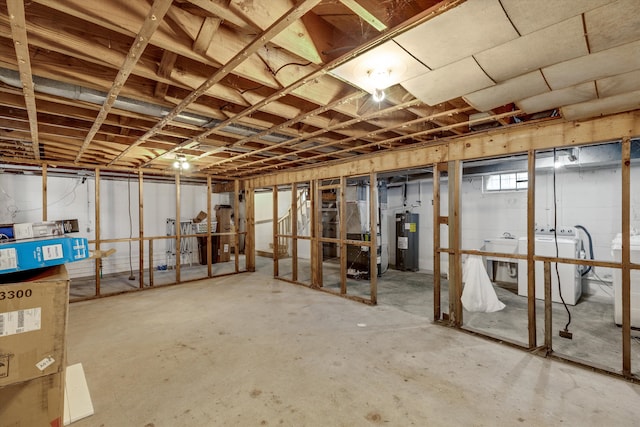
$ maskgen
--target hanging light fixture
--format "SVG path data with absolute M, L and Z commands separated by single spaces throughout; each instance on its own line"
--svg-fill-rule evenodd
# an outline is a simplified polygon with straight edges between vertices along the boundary
M 183 170 L 187 170 L 191 167 L 184 155 L 178 154 L 175 161 L 174 160 L 173 167 L 176 169 Z

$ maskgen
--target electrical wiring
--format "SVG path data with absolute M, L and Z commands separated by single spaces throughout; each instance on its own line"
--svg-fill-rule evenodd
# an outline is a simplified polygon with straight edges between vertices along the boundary
M 7 205 L 5 208 L 11 217 L 12 221 L 16 217 L 17 213 L 22 212 L 22 213 L 27 212 L 39 211 L 43 208 L 38 207 L 36 208 L 24 209 L 20 209 L 17 204 L 18 202 L 0 185 L 0 190 L 9 200 L 13 201 L 13 205 Z M 76 197 L 76 191 L 81 182 L 80 180 L 76 180 L 72 188 L 65 193 L 59 198 L 52 202 L 47 203 L 47 207 L 51 207 L 55 205 L 64 201 L 68 196 L 73 195 L 73 198 L 69 202 L 65 203 L 65 206 L 69 206 L 75 201 Z
M 553 170 L 553 195 L 554 217 L 554 238 L 556 254 L 556 258 L 559 258 L 559 251 L 557 231 L 557 194 L 556 171 L 555 165 L 556 159 L 556 150 L 554 147 L 553 152 L 554 165 Z M 568 320 L 564 328 L 564 332 L 568 332 L 568 328 L 572 320 L 570 311 L 563 297 L 562 293 L 562 289 L 559 271 L 558 263 L 556 261 L 555 266 L 555 270 L 558 283 L 558 289 L 560 298 L 563 305 L 566 311 L 568 316 Z

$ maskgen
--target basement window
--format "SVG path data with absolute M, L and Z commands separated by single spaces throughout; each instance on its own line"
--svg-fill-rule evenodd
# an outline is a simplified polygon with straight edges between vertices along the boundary
M 526 190 L 528 187 L 528 172 L 517 172 L 515 173 L 506 173 L 489 175 L 483 177 L 483 192 L 500 192 L 511 191 Z

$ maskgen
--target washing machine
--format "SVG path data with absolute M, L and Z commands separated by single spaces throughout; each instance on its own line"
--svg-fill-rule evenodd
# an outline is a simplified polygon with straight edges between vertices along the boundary
M 535 235 L 535 255 L 540 256 L 566 258 L 579 258 L 580 240 L 577 230 L 573 227 L 558 227 L 557 237 L 558 255 L 556 255 L 556 238 L 552 229 L 546 228 L 537 228 Z M 582 293 L 582 282 L 578 265 L 558 263 L 558 271 L 560 278 L 560 288 L 555 270 L 556 263 L 551 263 L 552 295 L 552 302 L 561 303 L 560 289 L 565 303 L 569 305 L 576 305 Z M 527 260 L 518 260 L 518 295 L 528 296 Z M 535 298 L 544 300 L 544 263 L 536 260 L 535 267 Z M 527 237 L 519 238 L 518 250 L 519 254 L 527 254 Z
M 631 327 L 636 328 L 640 328 L 640 270 L 631 270 L 630 297 L 631 319 Z M 622 285 L 622 270 L 616 267 L 613 272 L 614 306 L 614 320 L 617 325 L 622 325 L 622 295 L 621 291 Z M 630 253 L 631 263 L 640 264 L 640 235 L 630 235 Z M 615 260 L 621 263 L 622 257 L 621 251 L 622 247 L 622 238 L 620 233 L 612 242 L 612 253 Z

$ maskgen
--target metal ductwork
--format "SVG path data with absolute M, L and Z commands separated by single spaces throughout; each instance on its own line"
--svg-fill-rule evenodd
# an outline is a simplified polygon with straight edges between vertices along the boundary
M 33 76 L 34 91 L 73 100 L 86 102 L 103 106 L 107 93 L 92 89 L 37 76 Z M 119 96 L 113 104 L 113 108 L 159 118 L 167 116 L 172 110 L 168 107 Z M 219 125 L 222 121 L 191 113 L 182 112 L 173 120 L 183 123 L 205 128 L 211 128 Z M 0 82 L 15 88 L 23 88 L 18 72 L 10 69 L 0 68 Z M 223 127 L 223 131 L 245 137 L 249 137 L 263 131 L 241 125 L 237 124 Z M 276 133 L 260 137 L 267 142 L 279 143 L 292 139 L 288 136 Z

